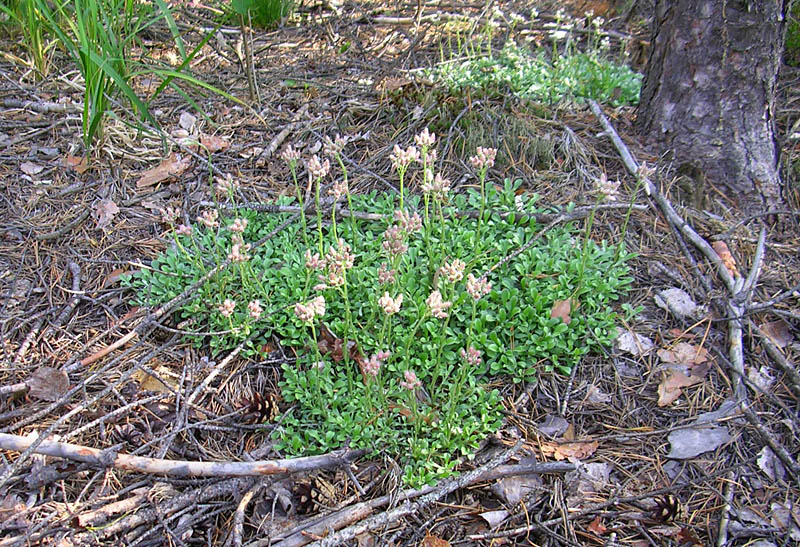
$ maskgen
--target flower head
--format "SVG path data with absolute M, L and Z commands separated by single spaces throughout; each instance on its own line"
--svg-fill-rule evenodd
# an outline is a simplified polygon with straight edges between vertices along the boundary
M 231 174 L 226 174 L 225 177 L 217 177 L 216 179 L 217 185 L 216 183 L 215 191 L 218 196 L 228 196 L 235 191 L 237 185 L 233 178 Z
M 419 147 L 424 149 L 435 145 L 436 137 L 435 133 L 430 133 L 428 127 L 425 127 L 419 134 L 415 136 L 415 142 Z
M 236 263 L 240 263 L 245 262 L 250 259 L 248 252 L 251 246 L 240 241 L 238 241 L 233 244 L 230 252 L 228 255 L 228 259 L 232 262 Z
M 396 270 L 390 268 L 387 263 L 381 263 L 378 270 L 378 280 L 379 284 L 384 285 L 395 282 Z
M 315 317 L 320 317 L 324 315 L 326 306 L 324 296 L 318 296 L 310 301 L 303 303 L 297 303 L 294 308 L 294 312 L 297 318 L 306 323 L 311 323 Z
M 178 235 L 191 236 L 193 231 L 192 227 L 182 224 L 181 224 L 176 228 L 175 232 L 177 236 Z
M 364 373 L 371 376 L 376 378 L 384 361 L 391 355 L 389 352 L 379 351 L 371 356 L 369 360 L 367 360 L 364 366 Z
M 346 181 L 342 179 L 343 180 L 338 180 L 333 183 L 329 190 L 329 194 L 333 196 L 337 202 L 340 198 L 348 193 L 348 185 Z
M 293 145 L 287 145 L 281 154 L 281 158 L 285 161 L 291 166 L 289 167 L 295 167 L 300 157 L 300 153 L 291 146 Z
M 200 214 L 197 218 L 197 222 L 202 224 L 211 229 L 219 227 L 218 216 L 218 211 L 215 209 L 209 209 Z
M 404 254 L 408 250 L 408 246 L 405 241 L 405 234 L 398 225 L 393 225 L 384 232 L 384 240 L 382 244 L 383 248 L 392 256 L 396 256 Z
M 461 348 L 460 353 L 461 357 L 465 360 L 468 365 L 476 366 L 481 363 L 482 360 L 480 351 L 471 346 L 466 349 Z
M 242 234 L 246 228 L 248 223 L 247 219 L 241 218 L 236 218 L 233 222 L 228 228 L 231 232 Z
M 249 314 L 253 319 L 258 320 L 263 312 L 260 301 L 258 300 L 253 300 L 248 305 Z
M 403 301 L 403 293 L 399 294 L 397 297 L 393 298 L 390 296 L 388 292 L 384 292 L 383 296 L 379 298 L 378 303 L 382 308 L 387 315 L 391 315 L 399 312 L 401 306 Z
M 354 263 L 354 256 L 350 253 L 351 247 L 341 238 L 339 238 L 337 247 L 331 246 L 329 249 L 325 259 L 329 269 L 332 268 L 344 271 L 353 267 Z
M 434 290 L 426 300 L 426 303 L 430 309 L 433 316 L 439 319 L 444 319 L 448 317 L 447 309 L 449 309 L 453 302 L 448 301 L 443 301 L 440 291 Z
M 478 300 L 483 296 L 487 294 L 491 291 L 492 284 L 484 277 L 479 279 L 470 273 L 467 278 L 466 289 L 468 293 L 474 300 Z
M 323 151 L 325 155 L 329 156 L 334 158 L 339 155 L 348 141 L 347 137 L 342 137 L 337 133 L 334 141 L 327 136 L 324 139 Z
M 444 276 L 450 283 L 455 283 L 459 281 L 463 278 L 463 273 L 466 265 L 461 259 L 456 259 L 453 261 L 442 265 L 439 270 L 440 274 Z
M 406 211 L 400 210 L 394 211 L 394 218 L 397 222 L 400 229 L 408 234 L 414 233 L 420 231 L 422 227 L 422 220 L 418 212 L 410 214 Z
M 326 158 L 324 162 L 320 160 L 319 156 L 315 155 L 307 162 L 308 169 L 312 176 L 318 178 L 323 178 L 329 173 L 330 169 L 330 161 Z
M 314 311 L 315 315 L 320 317 L 324 315 L 326 310 L 326 302 L 324 296 L 320 295 L 313 299 L 309 303 Z
M 326 263 L 324 258 L 321 258 L 319 253 L 312 254 L 311 250 L 307 249 L 305 253 L 305 263 L 306 267 L 310 270 L 317 270 L 324 269 Z
M 424 181 L 421 186 L 423 193 L 429 194 L 435 199 L 444 200 L 451 189 L 451 181 L 445 178 L 438 172 L 434 177 L 432 170 L 428 169 L 427 168 L 423 176 Z
M 404 150 L 398 145 L 394 145 L 393 152 L 390 156 L 390 159 L 394 168 L 399 171 L 404 172 L 407 167 L 412 163 L 420 159 L 419 150 L 414 146 L 410 146 Z
M 223 317 L 230 317 L 233 313 L 235 309 L 235 302 L 231 299 L 225 299 L 223 303 L 218 306 L 218 310 Z
M 493 167 L 498 149 L 492 148 L 478 147 L 476 151 L 476 155 L 469 158 L 470 162 L 474 168 L 481 170 Z
M 161 219 L 162 223 L 172 225 L 178 220 L 180 216 L 180 212 L 177 208 L 171 207 L 161 208 Z
M 404 379 L 406 380 L 399 382 L 400 386 L 410 391 L 414 390 L 421 385 L 421 381 L 419 380 L 414 372 L 410 370 L 406 370 L 404 373 Z
M 618 195 L 618 189 L 620 185 L 620 181 L 612 181 L 608 180 L 605 173 L 602 173 L 600 178 L 595 183 L 595 191 L 606 200 L 615 201 Z

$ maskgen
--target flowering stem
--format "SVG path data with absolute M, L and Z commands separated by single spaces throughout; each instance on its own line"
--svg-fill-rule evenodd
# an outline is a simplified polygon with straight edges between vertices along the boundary
M 312 322 L 310 325 L 314 342 L 315 354 L 317 359 L 316 363 L 311 365 L 310 375 L 313 379 L 317 395 L 317 400 L 318 408 L 322 409 L 327 407 L 326 406 L 323 401 L 322 393 L 320 385 L 320 370 L 317 366 L 317 364 L 324 367 L 324 363 L 320 351 L 315 327 Z
M 487 167 L 483 167 L 480 172 L 481 201 L 481 205 L 480 214 L 478 222 L 477 239 L 477 254 L 479 254 L 482 246 L 482 240 L 481 236 L 482 228 L 486 206 L 485 179 L 486 179 Z
M 590 239 L 591 231 L 597 206 L 603 198 L 601 194 L 597 199 L 594 206 L 590 212 L 589 218 L 586 225 L 586 228 L 582 250 L 582 256 L 575 290 L 570 298 L 574 298 L 578 293 L 582 287 L 583 278 L 588 254 L 588 246 Z
M 348 291 L 346 271 L 342 274 L 344 277 L 344 283 L 342 287 L 342 292 L 345 309 L 345 330 L 343 344 L 343 357 L 348 378 L 348 387 L 352 393 L 353 392 L 355 381 L 350 364 L 350 354 L 349 341 L 352 325 L 352 318 L 349 300 L 348 297 Z
M 310 248 L 308 239 L 307 228 L 307 221 L 305 213 L 305 206 L 303 196 L 296 175 L 296 161 L 290 163 L 290 167 L 299 205 L 301 210 L 301 218 L 302 222 L 304 243 L 306 248 Z
M 620 240 L 616 253 L 615 262 L 618 262 L 624 247 L 625 236 L 627 231 L 627 227 L 632 211 L 633 206 L 637 195 L 640 188 L 643 183 L 644 177 L 640 174 L 637 178 L 637 183 L 631 197 L 621 231 Z
M 398 169 L 400 184 L 400 211 L 404 210 L 404 178 L 405 168 Z
M 319 239 L 319 251 L 321 255 L 324 255 L 323 241 L 322 222 L 322 216 L 320 202 L 320 193 L 321 177 L 318 177 L 316 182 L 315 201 L 317 216 L 317 223 Z
M 343 173 L 344 184 L 347 189 L 346 194 L 348 203 L 348 207 L 350 215 L 350 237 L 351 241 L 355 242 L 356 234 L 355 217 L 353 214 L 354 210 L 353 207 L 351 194 L 349 189 L 348 174 L 340 154 L 336 154 L 336 158 Z

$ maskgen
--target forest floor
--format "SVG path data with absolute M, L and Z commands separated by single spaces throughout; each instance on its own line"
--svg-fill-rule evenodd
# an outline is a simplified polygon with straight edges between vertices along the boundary
M 799 222 L 790 214 L 773 226 L 743 217 L 723 190 L 698 184 L 677 170 L 680 162 L 652 154 L 636 140 L 633 107 L 604 108 L 603 112 L 637 160 L 655 168 L 650 177 L 665 199 L 661 202 L 639 191 L 625 237 L 634 281 L 624 301 L 642 310 L 619 331 L 627 334 L 604 353 L 587 355 L 569 376 L 542 369 L 534 383 L 503 385 L 505 423 L 455 478 L 412 493 L 398 481 L 391 454 L 358 459 L 344 467 L 290 475 L 232 476 L 222 467 L 203 478 L 130 471 L 119 456 L 131 453 L 162 460 L 237 462 L 278 459 L 270 440 L 270 428 L 242 419 L 242 402 L 280 384 L 279 360 L 218 355 L 225 365 L 189 406 L 184 401 L 203 382 L 209 353 L 174 335 L 176 325 L 136 307 L 118 278 L 147 264 L 171 244 L 160 211 L 173 206 L 192 220 L 211 197 L 209 178 L 232 173 L 242 202 L 263 204 L 293 192 L 290 171 L 279 155 L 287 143 L 310 153 L 324 136 L 349 135 L 346 153 L 352 191 L 397 191 L 389 156 L 395 144 L 407 145 L 427 125 L 438 134 L 439 163 L 457 187 L 476 184 L 466 159 L 478 145 L 500 149 L 488 180 L 515 179 L 553 210 L 594 205 L 592 189 L 601 172 L 620 181 L 623 204 L 638 187 L 597 116 L 584 104 L 536 105 L 507 94 L 457 95 L 426 80 L 417 69 L 440 62 L 443 26 L 449 16 L 485 17 L 484 4 L 425 3 L 417 21 L 417 3 L 383 9 L 379 3 L 349 2 L 337 10 L 313 6 L 278 29 L 254 32 L 253 45 L 260 103 L 249 103 L 247 77 L 235 51 L 240 34 L 233 26 L 203 47 L 191 66 L 194 75 L 253 106 L 249 109 L 211 93 L 193 96 L 207 120 L 176 93 L 161 95 L 152 109 L 166 135 L 197 131 L 225 139 L 211 161 L 170 137 L 166 154 L 160 140 L 112 117 L 87 161 L 84 157 L 75 67 L 56 65 L 63 75 L 38 82 L 12 56 L 25 57 L 17 44 L 4 35 L 0 98 L 0 341 L 0 544 L 257 545 L 351 544 L 356 545 L 787 545 L 800 543 L 800 380 L 797 374 L 800 293 Z M 726 243 L 739 277 L 746 278 L 757 255 L 761 255 L 755 287 L 747 303 L 737 302 L 711 259 L 664 213 L 664 202 L 707 243 Z M 796 141 L 786 135 L 797 118 L 797 70 L 782 73 L 777 116 L 785 157 L 797 161 Z M 634 68 L 643 70 L 646 22 L 609 13 L 608 28 L 628 40 Z M 539 19 L 496 33 L 498 47 L 509 36 L 545 38 L 554 3 L 541 2 Z M 626 208 L 598 210 L 591 237 L 618 242 Z M 203 9 L 187 8 L 177 17 L 188 43 L 198 43 L 211 23 Z M 21 451 L 39 436 L 107 452 L 95 454 L 51 443 L 48 456 Z M 154 27 L 147 39 L 153 55 L 171 56 L 168 30 Z M 681 289 L 696 307 L 680 311 L 671 289 Z M 501 2 L 505 12 L 529 10 L 528 3 Z M 137 367 L 178 388 L 164 390 Z M 789 205 L 798 210 L 797 180 Z M 526 469 L 532 461 L 553 465 Z

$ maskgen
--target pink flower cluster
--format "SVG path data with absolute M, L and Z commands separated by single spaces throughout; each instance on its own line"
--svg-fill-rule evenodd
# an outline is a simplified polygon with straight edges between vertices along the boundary
M 391 160 L 393 166 L 396 170 L 404 172 L 412 162 L 419 161 L 420 157 L 419 150 L 414 146 L 410 146 L 404 150 L 398 145 L 395 145 L 389 159 Z
M 384 233 L 384 240 L 382 244 L 383 247 L 390 256 L 398 256 L 403 254 L 408 250 L 408 246 L 405 240 L 405 233 L 398 225 L 391 225 Z
M 250 244 L 244 244 L 242 237 L 238 234 L 234 234 L 232 247 L 228 257 L 229 260 L 234 263 L 241 263 L 250 259 L 248 252 L 251 248 Z
M 300 153 L 290 145 L 288 145 L 281 154 L 281 158 L 286 162 L 292 167 L 296 166 L 297 162 L 300 157 Z
M 174 225 L 180 217 L 180 212 L 177 208 L 171 207 L 168 207 L 161 209 L 161 219 L 162 223 L 170 225 Z
M 314 287 L 315 290 L 323 290 L 330 287 L 339 287 L 345 284 L 346 271 L 354 266 L 354 257 L 351 253 L 351 247 L 344 240 L 340 238 L 337 243 L 337 247 L 331 246 L 324 260 L 317 254 L 312 255 L 309 249 L 306 253 L 306 265 L 311 269 L 321 269 L 326 268 L 326 273 L 318 275 L 319 284 Z
M 192 235 L 193 231 L 192 227 L 182 224 L 180 224 L 176 229 L 175 231 L 176 235 L 183 235 L 189 237 Z
M 595 183 L 596 192 L 608 201 L 616 201 L 618 194 L 618 190 L 620 185 L 620 181 L 612 181 L 608 180 L 606 174 L 602 173 L 600 178 Z
M 236 304 L 232 299 L 225 299 L 223 303 L 218 306 L 218 310 L 222 316 L 227 318 L 231 316 L 235 310 Z
M 463 274 L 466 264 L 461 259 L 456 259 L 449 263 L 444 263 L 439 269 L 439 273 L 446 278 L 448 282 L 455 283 L 459 281 L 463 278 Z
M 406 211 L 400 210 L 394 211 L 394 218 L 399 228 L 408 235 L 419 231 L 422 229 L 422 220 L 418 212 L 411 214 Z
M 217 184 L 216 185 L 215 191 L 218 196 L 226 197 L 235 191 L 237 184 L 233 179 L 232 175 L 228 174 L 224 177 L 217 177 L 216 180 Z
M 247 219 L 241 218 L 236 218 L 233 222 L 228 228 L 231 232 L 240 234 L 244 232 L 246 228 L 248 223 Z
M 388 352 L 380 351 L 375 354 L 371 356 L 369 360 L 367 360 L 364 366 L 364 373 L 374 377 L 377 377 L 381 367 L 384 361 L 389 358 L 391 354 Z
M 328 135 L 324 139 L 323 151 L 325 155 L 334 158 L 338 156 L 344 148 L 348 141 L 347 137 L 342 137 L 337 132 L 335 139 L 332 140 Z
M 205 211 L 198 216 L 196 220 L 200 223 L 211 229 L 219 227 L 218 216 L 218 211 L 215 209 L 211 209 Z
M 429 296 L 426 300 L 426 304 L 430 309 L 433 316 L 439 319 L 444 319 L 448 317 L 447 311 L 453 303 L 449 301 L 444 301 L 440 292 L 441 291 L 435 290 Z
M 330 161 L 327 159 L 321 161 L 318 155 L 314 155 L 307 163 L 307 167 L 311 175 L 316 178 L 320 179 L 324 177 L 329 173 L 330 169 Z
M 410 391 L 414 391 L 417 387 L 421 386 L 421 381 L 419 380 L 414 372 L 410 370 L 406 370 L 404 373 L 404 380 L 399 383 L 400 386 Z
M 430 132 L 428 127 L 426 126 L 419 134 L 415 136 L 415 142 L 419 147 L 424 148 L 428 148 L 434 145 L 436 140 L 436 134 Z
M 253 300 L 248 305 L 248 310 L 250 315 L 254 320 L 258 320 L 263 312 L 263 309 L 259 300 Z
M 382 308 L 387 315 L 392 315 L 399 312 L 401 306 L 403 301 L 403 293 L 399 294 L 397 297 L 393 298 L 389 295 L 389 293 L 385 291 L 383 296 L 379 298 L 378 303 Z
M 384 285 L 395 282 L 396 274 L 397 273 L 395 269 L 391 269 L 387 263 L 381 263 L 378 270 L 378 280 L 379 284 Z
M 423 193 L 431 195 L 435 199 L 444 200 L 451 188 L 451 181 L 443 177 L 438 173 L 434 176 L 431 169 L 426 169 L 423 175 L 423 182 L 421 186 Z
M 311 323 L 316 317 L 320 317 L 325 314 L 326 304 L 324 296 L 319 296 L 305 303 L 297 303 L 295 306 L 294 311 L 297 318 L 306 323 Z
M 478 300 L 483 296 L 487 294 L 491 291 L 492 284 L 484 277 L 477 279 L 473 274 L 469 274 L 467 278 L 466 289 L 468 293 L 474 300 Z
M 475 168 L 479 170 L 487 169 L 493 167 L 498 149 L 492 148 L 478 147 L 476 151 L 476 155 L 469 158 L 471 165 Z
M 469 346 L 466 350 L 462 348 L 460 352 L 461 357 L 465 360 L 468 365 L 476 366 L 481 363 L 482 360 L 480 351 L 471 346 Z

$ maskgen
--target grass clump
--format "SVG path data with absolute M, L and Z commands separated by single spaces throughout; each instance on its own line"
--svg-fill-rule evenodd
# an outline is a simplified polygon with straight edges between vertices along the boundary
M 406 484 L 421 485 L 452 474 L 462 459 L 471 456 L 481 439 L 501 425 L 501 399 L 495 379 L 534 380 L 538 371 L 555 368 L 567 373 L 589 350 L 611 343 L 615 314 L 611 306 L 631 281 L 625 262 L 628 257 L 618 246 L 580 239 L 573 225 L 550 230 L 511 260 L 505 260 L 536 236 L 536 198 L 517 195 L 520 183 L 507 180 L 498 187 L 485 180 L 497 151 L 480 147 L 470 161 L 478 174 L 479 188 L 454 194 L 447 179 L 435 173 L 435 136 L 425 131 L 417 137 L 417 146 L 396 147 L 391 158 L 400 180 L 401 195 L 349 195 L 346 171 L 339 155 L 346 140 L 328 141 L 329 159 L 313 158 L 306 163 L 315 184 L 315 214 L 280 228 L 289 214 L 264 214 L 239 208 L 234 217 L 223 217 L 221 208 L 202 212 L 195 226 L 174 226 L 176 211 L 166 211 L 165 220 L 174 244 L 147 269 L 127 280 L 143 306 L 162 305 L 228 258 L 232 263 L 203 284 L 194 299 L 182 305 L 175 318 L 216 353 L 245 341 L 251 356 L 274 334 L 298 355 L 296 362 L 283 364 L 282 397 L 295 408 L 276 429 L 278 448 L 290 455 L 321 453 L 346 445 L 382 450 L 403 460 Z M 335 200 L 348 200 L 348 210 L 369 213 L 383 221 L 342 218 L 324 222 L 321 188 L 330 175 L 332 159 L 341 172 L 329 189 Z M 420 165 L 420 195 L 406 195 L 405 187 L 415 166 Z M 233 200 L 237 194 L 229 179 L 216 188 L 221 199 Z M 283 154 L 296 177 L 299 155 L 289 147 Z M 297 198 L 282 198 L 276 203 L 305 205 L 297 184 Z M 567 301 L 569 316 L 553 313 Z M 250 246 L 269 234 L 275 234 L 261 246 Z

